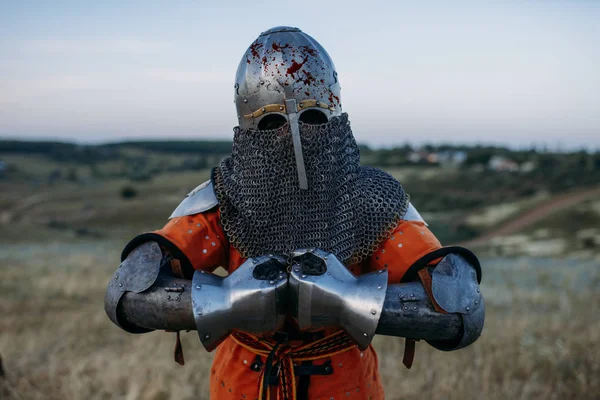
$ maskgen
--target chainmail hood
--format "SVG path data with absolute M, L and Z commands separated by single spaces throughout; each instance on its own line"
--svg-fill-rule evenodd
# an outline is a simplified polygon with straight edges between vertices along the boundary
M 351 131 L 348 117 L 345 113 L 321 125 L 299 124 L 308 182 L 308 190 L 299 189 L 292 138 L 287 125 L 275 130 L 244 130 L 236 127 L 231 156 L 223 160 L 214 172 L 215 191 L 218 198 L 223 228 L 231 244 L 246 258 L 272 253 L 287 254 L 299 248 L 319 248 L 334 254 L 348 266 L 359 262 L 372 254 L 391 233 L 407 210 L 409 199 L 399 182 L 382 170 L 360 165 L 358 147 Z

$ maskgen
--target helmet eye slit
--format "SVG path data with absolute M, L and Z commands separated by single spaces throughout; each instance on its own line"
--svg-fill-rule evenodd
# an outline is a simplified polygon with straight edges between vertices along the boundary
M 328 119 L 326 115 L 321 111 L 317 109 L 309 109 L 302 112 L 299 116 L 299 121 L 305 124 L 316 125 L 327 123 Z
M 264 116 L 259 122 L 257 126 L 258 130 L 272 130 L 277 129 L 281 127 L 287 123 L 287 119 L 282 115 L 273 113 L 274 114 L 269 114 Z

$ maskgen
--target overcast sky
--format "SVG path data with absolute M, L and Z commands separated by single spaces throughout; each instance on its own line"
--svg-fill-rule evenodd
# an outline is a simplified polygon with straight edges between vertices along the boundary
M 50 1 L 0 0 L 0 138 L 57 138 L 91 143 L 136 138 L 230 138 L 236 119 L 233 97 L 233 84 L 236 68 L 245 50 L 260 32 L 277 25 L 296 25 L 319 41 L 333 58 L 339 74 L 344 108 L 349 114 L 357 141 L 377 145 L 393 145 L 408 142 L 500 143 L 519 147 L 545 144 L 552 148 L 600 148 L 600 1 L 396 2 L 356 1 L 293 2 L 227 1 L 227 7 L 215 1 Z

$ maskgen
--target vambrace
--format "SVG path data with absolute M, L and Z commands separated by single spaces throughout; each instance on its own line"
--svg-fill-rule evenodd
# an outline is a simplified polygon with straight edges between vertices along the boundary
M 235 329 L 257 334 L 274 331 L 282 326 L 285 318 L 283 308 L 287 279 L 285 271 L 285 259 L 271 255 L 249 259 L 226 278 L 202 271 L 195 271 L 192 281 L 173 277 L 167 264 L 162 264 L 162 251 L 156 242 L 147 242 L 134 249 L 117 269 L 108 286 L 105 298 L 105 310 L 111 321 L 124 330 L 131 333 L 143 333 L 155 330 L 197 330 L 203 345 L 210 352 Z
M 419 340 L 425 340 L 435 348 L 446 351 L 455 350 L 468 346 L 480 336 L 484 324 L 485 310 L 484 301 L 479 289 L 477 268 L 460 255 L 451 253 L 445 256 L 431 272 L 431 294 L 426 289 L 420 281 L 389 285 L 387 291 L 383 308 L 376 333 Z

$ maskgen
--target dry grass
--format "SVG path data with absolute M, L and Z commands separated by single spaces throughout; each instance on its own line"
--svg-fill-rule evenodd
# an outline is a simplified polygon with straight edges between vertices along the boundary
M 160 332 L 137 336 L 124 333 L 112 325 L 103 311 L 104 288 L 115 268 L 125 241 L 137 232 L 161 226 L 173 208 L 186 192 L 207 177 L 206 173 L 173 175 L 159 181 L 136 184 L 140 196 L 127 202 L 117 195 L 124 181 L 107 182 L 100 186 L 82 186 L 31 187 L 24 184 L 0 185 L 0 351 L 7 376 L 0 378 L 0 399 L 207 399 L 209 370 L 212 356 L 204 351 L 194 331 L 183 335 L 186 365 L 181 367 L 172 361 L 174 335 Z M 380 367 L 389 399 L 594 399 L 600 391 L 600 262 L 594 261 L 547 260 L 525 258 L 520 260 L 498 259 L 484 261 L 484 293 L 488 309 L 486 325 L 482 338 L 470 348 L 451 353 L 441 353 L 419 342 L 414 367 L 407 371 L 402 365 L 403 340 L 396 338 L 377 337 L 375 343 L 380 355 Z M 77 235 L 73 229 L 85 226 L 101 233 L 102 238 Z M 48 229 L 50 219 L 69 225 L 66 230 Z
M 203 350 L 194 332 L 183 335 L 186 365 L 181 367 L 172 361 L 174 335 L 161 332 L 137 336 L 124 333 L 110 323 L 103 312 L 103 294 L 106 283 L 113 271 L 122 242 L 58 242 L 45 244 L 25 243 L 0 246 L 2 269 L 0 312 L 0 348 L 7 376 L 0 380 L 0 399 L 202 399 L 207 397 L 209 368 L 212 356 Z M 498 260 L 486 262 L 484 293 L 488 308 L 486 325 L 482 338 L 470 348 L 451 353 L 441 353 L 419 342 L 414 367 L 407 371 L 401 364 L 403 344 L 402 339 L 378 337 L 375 344 L 380 353 L 380 366 L 389 399 L 535 399 L 596 398 L 600 390 L 600 325 L 599 304 L 600 270 L 595 263 L 578 264 L 558 261 L 546 263 L 525 259 L 518 261 Z

